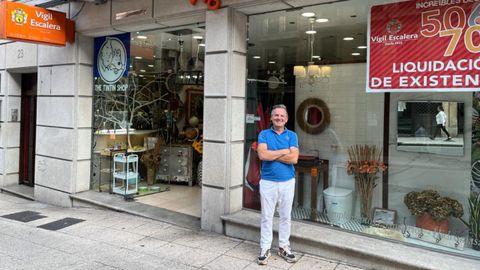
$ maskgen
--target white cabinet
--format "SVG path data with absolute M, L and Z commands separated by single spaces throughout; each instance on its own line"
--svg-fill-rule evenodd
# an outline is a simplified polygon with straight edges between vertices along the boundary
M 122 153 L 118 153 L 113 156 L 113 173 L 112 192 L 123 195 L 127 195 L 134 194 L 138 192 L 138 155 L 134 154 L 128 155 Z
M 193 162 L 193 156 L 192 147 L 189 145 L 172 145 L 168 146 L 162 147 L 161 154 L 161 161 L 157 171 L 157 176 L 156 178 L 164 181 L 175 182 L 188 182 L 189 186 L 192 186 L 193 178 L 193 170 L 192 166 Z

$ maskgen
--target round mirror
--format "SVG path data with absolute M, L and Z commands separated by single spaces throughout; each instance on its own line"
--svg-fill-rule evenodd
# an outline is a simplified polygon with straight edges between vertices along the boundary
M 305 111 L 304 119 L 306 120 L 307 124 L 314 126 L 320 124 L 323 117 L 322 112 L 319 108 L 315 106 L 311 106 L 306 110 Z
M 308 98 L 299 105 L 297 112 L 297 121 L 301 129 L 310 134 L 318 134 L 322 132 L 329 125 L 330 121 L 330 113 L 327 106 L 325 102 L 320 99 L 316 98 Z

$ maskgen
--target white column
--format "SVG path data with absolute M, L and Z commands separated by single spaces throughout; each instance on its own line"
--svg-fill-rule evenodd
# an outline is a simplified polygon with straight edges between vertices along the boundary
M 242 206 L 243 165 L 244 159 L 243 155 L 244 133 L 246 70 L 246 29 L 247 17 L 230 8 L 225 8 L 215 11 L 206 11 L 206 50 L 205 73 L 204 132 L 202 206 L 202 229 L 221 233 L 223 228 L 220 216 L 230 213 L 240 210 Z
M 93 76 L 92 72 L 93 52 L 93 38 L 77 35 L 75 43 L 62 47 L 39 45 L 38 56 L 37 126 L 35 168 L 35 200 L 66 207 L 71 207 L 70 194 L 88 190 L 90 181 L 91 135 Z

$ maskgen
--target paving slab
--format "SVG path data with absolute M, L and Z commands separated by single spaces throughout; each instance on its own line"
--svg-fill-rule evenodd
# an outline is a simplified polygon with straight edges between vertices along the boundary
M 241 269 L 309 269 L 340 270 L 358 270 L 358 268 L 315 256 L 296 253 L 300 260 L 295 264 L 289 264 L 273 252 L 267 266 L 259 266 L 256 261 L 259 247 L 257 243 L 229 237 L 223 235 L 180 226 L 169 223 L 93 207 L 61 208 L 27 200 L 0 193 L 0 215 L 6 215 L 24 211 L 36 212 L 45 218 L 23 222 L 0 217 L 0 269 L 11 269 L 34 270 L 41 269 L 70 270 L 145 269 L 226 269 L 230 270 Z M 62 222 L 69 218 L 82 220 L 82 222 L 61 228 L 53 226 L 58 230 L 48 230 L 37 227 L 56 221 Z

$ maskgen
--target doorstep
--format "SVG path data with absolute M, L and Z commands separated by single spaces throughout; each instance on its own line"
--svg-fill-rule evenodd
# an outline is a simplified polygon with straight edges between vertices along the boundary
M 123 196 L 112 194 L 106 192 L 88 191 L 83 192 L 70 195 L 70 197 L 73 201 L 73 207 L 80 206 L 83 204 L 99 206 L 105 208 L 120 212 L 123 212 L 163 222 L 190 229 L 199 230 L 201 226 L 200 218 L 149 205 L 133 201 L 126 201 Z
M 5 192 L 26 199 L 33 201 L 35 201 L 34 194 L 34 187 L 31 187 L 26 185 L 22 185 L 17 185 L 9 186 L 5 187 L 1 187 L 0 190 L 1 192 Z
M 480 260 L 461 257 L 445 253 L 436 252 L 431 250 L 408 245 L 386 239 L 356 234 L 328 226 L 296 221 L 292 221 L 291 238 L 292 248 L 301 252 L 308 253 L 371 269 L 394 270 L 409 269 L 407 270 L 420 269 L 450 270 L 467 269 L 479 269 Z M 225 235 L 259 242 L 260 213 L 247 210 L 242 210 L 233 214 L 222 216 L 225 227 Z M 274 230 L 277 234 L 278 218 L 274 217 Z M 275 237 L 273 245 L 278 243 Z

